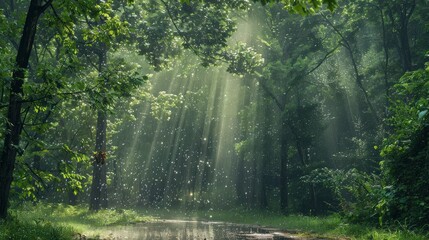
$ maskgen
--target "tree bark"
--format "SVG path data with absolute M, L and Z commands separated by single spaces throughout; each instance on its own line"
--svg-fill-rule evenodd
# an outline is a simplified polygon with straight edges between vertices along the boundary
M 378 6 L 377 4 L 377 7 L 379 11 L 381 24 L 382 32 L 382 39 L 384 55 L 384 64 L 383 68 L 384 76 L 385 99 L 385 113 L 384 117 L 388 117 L 389 97 L 389 69 L 388 71 L 389 63 L 389 52 L 387 38 L 386 26 L 384 12 L 382 5 L 380 2 Z
M 283 116 L 281 129 L 280 144 L 280 163 L 281 167 L 280 172 L 280 209 L 283 214 L 287 214 L 289 210 L 288 193 L 289 188 L 288 167 L 288 138 L 287 134 L 288 126 L 289 125 L 287 119 Z M 263 81 L 258 80 L 262 88 L 265 92 L 275 103 L 281 112 L 285 115 L 285 104 L 275 96 L 273 92 L 271 92 L 269 88 L 265 85 Z
M 404 0 L 399 3 L 394 3 L 390 5 L 387 9 L 388 16 L 393 27 L 393 33 L 397 35 L 397 46 L 399 54 L 401 58 L 404 73 L 413 69 L 412 62 L 412 58 L 409 40 L 408 26 L 410 19 L 413 14 L 416 7 L 416 0 Z
M 106 154 L 106 144 L 107 122 L 107 112 L 103 109 L 98 110 L 97 119 L 95 152 L 93 164 L 93 176 L 91 190 L 90 200 L 90 204 L 89 209 L 92 210 L 97 211 L 101 209 L 105 209 L 108 207 L 107 186 L 107 177 Z M 107 51 L 106 46 L 102 45 L 99 50 L 99 64 L 98 69 L 100 76 L 104 69 L 107 62 Z M 104 82 L 104 87 L 107 87 L 107 80 L 103 80 Z
M 32 49 L 35 36 L 37 29 L 38 20 L 40 16 L 52 2 L 51 0 L 44 4 L 43 5 L 41 0 L 31 0 L 18 50 L 16 61 L 16 67 L 13 71 L 12 78 L 10 85 L 9 104 L 8 106 L 7 121 L 5 128 L 5 133 L 3 150 L 1 154 L 0 165 L 0 219 L 4 219 L 7 217 L 8 201 L 10 191 L 10 187 L 13 180 L 13 174 L 17 151 L 19 148 L 20 138 L 20 134 L 22 126 L 21 117 L 22 101 L 24 93 L 23 90 L 23 86 L 25 75 L 25 71 L 28 67 L 29 60 Z
M 402 10 L 400 14 L 400 26 L 399 35 L 403 59 L 403 67 L 405 72 L 413 70 L 412 62 L 412 58 L 409 40 L 408 27 L 409 22 L 412 15 L 415 9 L 416 5 L 416 0 L 402 1 Z
M 107 182 L 106 149 L 106 139 L 107 119 L 107 115 L 104 111 L 100 110 L 98 112 L 96 134 L 96 142 L 94 159 L 93 164 L 93 176 L 90 199 L 90 210 L 98 211 L 98 210 L 108 208 L 107 193 Z
M 288 184 L 289 186 L 288 169 L 288 156 L 287 131 L 288 125 L 287 121 L 283 118 L 282 127 L 281 138 L 280 159 L 281 163 L 280 184 L 280 206 L 281 212 L 286 215 L 289 211 L 289 207 L 288 196 L 289 191 Z
M 237 204 L 240 205 L 246 205 L 247 203 L 247 199 L 246 192 L 245 188 L 247 187 L 245 184 L 245 178 L 246 180 L 245 171 L 245 164 L 244 153 L 240 151 L 238 158 L 237 169 L 235 183 L 237 198 Z
M 408 20 L 404 17 L 406 19 L 401 19 L 401 26 L 399 32 L 399 38 L 401 49 L 400 47 L 403 64 L 403 68 L 404 72 L 407 72 L 412 70 L 412 59 L 409 41 L 408 32 Z
M 260 173 L 259 177 L 260 177 L 259 200 L 259 209 L 267 209 L 269 204 L 267 196 L 268 194 L 268 188 L 267 190 L 268 185 L 269 171 L 268 167 L 271 161 L 272 155 L 271 149 L 273 144 L 272 143 L 270 131 L 272 119 L 272 110 L 268 105 L 264 105 L 264 116 L 265 121 L 264 126 L 264 131 L 263 144 L 262 142 L 263 148 L 263 156 L 260 168 Z

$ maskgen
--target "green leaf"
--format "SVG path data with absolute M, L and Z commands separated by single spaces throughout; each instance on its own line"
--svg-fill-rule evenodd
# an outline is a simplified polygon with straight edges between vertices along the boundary
M 424 111 L 419 112 L 418 116 L 419 120 L 425 117 L 428 111 L 429 110 L 422 110 Z

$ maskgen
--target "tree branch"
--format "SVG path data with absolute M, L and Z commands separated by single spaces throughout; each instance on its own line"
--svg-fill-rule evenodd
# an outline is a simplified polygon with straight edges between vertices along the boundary
M 44 189 L 45 188 L 46 190 L 47 186 L 47 185 L 43 179 L 44 178 L 42 178 L 35 172 L 34 171 L 31 166 L 27 163 L 24 163 L 24 166 L 22 164 L 18 162 L 17 164 L 25 170 L 26 169 L 27 169 L 27 172 L 30 172 L 31 176 L 32 174 L 33 176 L 36 180 L 37 181 L 41 183 Z M 27 168 L 24 168 L 24 167 L 25 166 Z
M 43 13 L 48 7 L 52 6 L 52 4 L 53 0 L 49 0 L 43 5 L 42 5 L 40 9 L 41 13 Z
M 319 62 L 316 66 L 311 69 L 310 71 L 306 72 L 304 76 L 307 76 L 319 68 L 331 55 L 333 53 L 342 45 L 340 44 L 341 43 L 337 44 L 337 46 L 327 53 L 325 55 Z
M 280 101 L 269 88 L 265 84 L 260 78 L 256 78 L 258 82 L 261 86 L 264 91 L 265 91 L 267 95 L 273 99 L 275 103 L 281 111 L 284 111 L 285 107 L 284 106 Z
M 67 25 L 61 18 L 56 11 L 52 4 L 50 6 L 52 11 L 54 15 L 60 22 L 69 32 L 71 35 L 73 32 L 74 31 L 67 26 Z
M 198 56 L 201 57 L 201 53 L 196 49 L 190 43 L 189 39 L 178 26 L 176 23 L 175 19 L 173 16 L 167 3 L 165 0 L 161 0 L 161 1 L 165 7 L 168 15 L 174 27 L 177 31 L 180 37 L 186 42 L 193 53 Z M 229 62 L 222 58 L 216 58 L 213 56 L 203 56 L 205 57 L 209 57 L 212 59 L 216 61 L 220 61 L 226 63 L 228 63 Z
M 365 100 L 373 116 L 378 123 L 380 120 L 377 113 L 370 100 L 367 91 L 363 85 L 362 81 L 362 77 L 359 72 L 356 60 L 353 53 L 353 50 L 348 41 L 338 28 L 322 13 L 319 14 L 325 19 L 325 20 L 334 30 L 340 37 L 343 44 L 349 53 L 350 59 L 352 62 L 353 70 L 354 68 L 355 79 L 358 86 L 361 90 L 364 95 Z
M 180 36 L 184 40 L 189 43 L 189 41 L 187 37 L 185 36 L 181 30 L 177 25 L 173 16 L 167 3 L 163 0 L 161 0 L 161 1 L 165 7 L 168 15 L 174 27 L 177 31 Z M 197 55 L 199 55 L 198 51 L 190 44 L 188 44 L 190 49 Z

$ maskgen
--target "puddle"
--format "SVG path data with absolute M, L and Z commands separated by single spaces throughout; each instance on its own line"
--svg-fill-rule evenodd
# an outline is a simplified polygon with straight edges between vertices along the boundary
M 228 240 L 265 239 L 273 239 L 277 240 L 292 239 L 316 239 L 314 238 L 305 238 L 297 236 L 292 233 L 283 232 L 275 229 L 259 227 L 257 226 L 241 225 L 219 222 L 191 221 L 165 220 L 148 223 L 142 223 L 133 225 L 113 227 L 103 233 L 110 235 L 107 239 L 158 240 Z

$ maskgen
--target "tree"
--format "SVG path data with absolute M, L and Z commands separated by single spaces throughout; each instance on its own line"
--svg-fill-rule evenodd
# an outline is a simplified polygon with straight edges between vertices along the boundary
M 270 38 L 264 41 L 270 54 L 266 66 L 264 66 L 262 74 L 258 81 L 267 98 L 271 99 L 275 104 L 281 113 L 281 122 L 279 127 L 280 151 L 280 206 L 283 212 L 287 213 L 290 209 L 290 185 L 293 166 L 289 149 L 294 145 L 304 169 L 307 165 L 305 157 L 304 149 L 310 149 L 312 136 L 316 135 L 309 130 L 305 130 L 315 125 L 311 121 L 319 121 L 305 118 L 301 119 L 299 115 L 303 114 L 307 116 L 317 115 L 317 107 L 310 107 L 313 100 L 309 100 L 309 106 L 304 106 L 304 96 L 300 94 L 311 87 L 306 83 L 311 81 L 311 74 L 315 71 L 335 52 L 338 47 L 334 45 L 332 49 L 325 50 L 321 39 L 316 34 L 317 22 L 313 22 L 314 18 L 309 17 L 302 19 L 296 16 L 284 15 L 276 9 L 270 9 L 269 15 L 271 24 L 268 33 Z M 300 125 L 297 120 L 302 121 L 310 121 L 306 124 Z M 312 113 L 309 115 L 305 114 L 307 110 Z M 308 131 L 309 134 L 304 134 Z M 321 129 L 313 131 L 320 131 Z
M 228 3 L 194 3 L 182 4 L 172 1 L 162 1 L 161 7 L 157 1 L 143 1 L 127 7 L 121 19 L 130 23 L 131 35 L 130 42 L 135 41 L 140 54 L 144 55 L 157 71 L 168 66 L 170 59 L 175 57 L 181 53 L 183 48 L 191 50 L 202 59 L 204 65 L 216 64 L 227 46 L 226 40 L 234 30 L 234 22 L 228 20 L 232 8 L 226 8 Z M 105 162 L 106 158 L 106 128 L 107 118 L 105 109 L 98 113 L 96 151 L 90 209 L 96 210 L 107 207 L 107 190 Z M 107 63 L 107 51 L 106 46 L 98 46 L 99 73 L 103 75 L 103 70 Z M 245 8 L 245 1 L 235 1 L 235 9 Z M 109 79 L 105 78 L 103 85 L 109 85 Z M 196 21 L 196 19 L 206 19 L 206 21 Z M 178 44 L 182 40 L 182 46 Z M 108 87 L 103 91 L 109 91 Z
M 97 115 L 96 130 L 95 137 L 96 135 L 94 154 L 92 181 L 89 208 L 96 211 L 102 209 L 106 209 L 108 205 L 107 180 L 107 167 L 106 162 L 107 156 L 106 137 L 107 133 L 108 111 L 108 107 L 114 103 L 119 96 L 108 96 L 109 92 L 113 92 L 129 93 L 143 82 L 146 77 L 139 78 L 138 74 L 134 74 L 130 77 L 122 76 L 125 81 L 121 80 L 114 82 L 119 74 L 115 74 L 109 67 L 108 56 L 109 50 L 115 50 L 116 46 L 120 45 L 120 39 L 125 37 L 127 29 L 127 22 L 122 22 L 117 14 L 112 3 L 108 3 L 98 2 L 95 8 L 103 9 L 102 14 L 94 16 L 95 21 L 86 20 L 87 25 L 82 34 L 84 39 L 87 43 L 82 46 L 82 56 L 97 58 L 95 68 L 98 73 L 97 83 L 99 84 L 96 102 Z M 123 83 L 122 89 L 115 89 L 114 84 Z
M 45 2 L 41 1 L 31 1 L 23 34 L 16 61 L 18 66 L 14 71 L 11 86 L 8 122 L 5 132 L 5 139 L 1 163 L 3 174 L 0 182 L 2 189 L 0 205 L 3 207 L 1 217 L 6 217 L 7 201 L 15 163 L 16 153 L 19 147 L 19 136 L 22 128 L 20 112 L 22 107 L 24 74 L 28 64 L 39 18 L 43 12 L 50 8 L 52 15 L 51 25 L 61 30 L 60 39 L 55 39 L 69 46 L 68 53 L 75 54 L 79 52 L 76 46 L 77 33 L 89 40 L 89 44 L 97 45 L 99 50 L 98 59 L 101 86 L 106 84 L 104 71 L 107 59 L 108 46 L 102 46 L 111 43 L 111 37 L 118 37 L 117 30 L 120 17 L 129 18 L 126 14 L 113 16 L 121 2 L 114 2 L 100 3 L 99 1 L 81 2 L 56 1 L 57 5 L 52 5 L 53 0 Z M 182 48 L 191 50 L 202 58 L 205 65 L 214 64 L 224 55 L 223 50 L 227 47 L 226 40 L 235 29 L 234 23 L 227 18 L 232 12 L 232 8 L 243 9 L 248 5 L 246 1 L 221 2 L 213 3 L 196 3 L 182 4 L 177 1 L 163 1 L 163 11 L 156 11 L 160 3 L 153 1 L 142 1 L 139 8 L 136 3 L 125 10 L 132 11 L 137 10 L 140 16 L 148 17 L 146 22 L 135 22 L 134 30 L 147 30 L 137 37 L 145 40 L 143 45 L 139 46 L 142 54 L 146 55 L 155 67 L 163 66 L 168 58 L 176 56 L 174 51 Z M 105 148 L 106 116 L 105 109 L 98 113 L 99 118 L 95 162 L 104 165 L 105 159 Z M 101 176 L 94 178 L 94 192 L 105 188 L 105 170 L 94 171 L 94 176 Z M 79 20 L 84 20 L 89 25 L 98 25 L 98 29 L 93 27 L 88 31 L 80 32 Z M 151 28 L 144 25 L 148 23 L 169 30 L 163 35 L 159 28 Z M 97 101 L 103 105 L 108 104 L 109 96 L 102 96 Z M 109 91 L 110 86 L 102 88 L 96 96 L 103 95 Z M 163 51 L 174 41 L 175 48 L 170 51 Z M 106 198 L 103 192 L 104 197 L 96 193 L 94 199 Z M 203 17 L 210 16 L 206 21 L 198 21 Z M 58 50 L 57 54 L 64 54 Z M 219 27 L 214 29 L 213 24 Z M 182 43 L 177 39 L 183 39 Z M 165 48 L 157 48 L 161 45 Z
M 45 2 L 38 0 L 32 0 L 30 3 L 25 22 L 15 62 L 16 66 L 12 74 L 12 79 L 10 85 L 9 104 L 8 106 L 7 121 L 5 128 L 5 137 L 0 162 L 0 218 L 6 218 L 7 215 L 8 201 L 11 183 L 13 179 L 13 172 L 15 164 L 16 155 L 19 150 L 20 139 L 20 135 L 22 128 L 21 116 L 23 93 L 23 85 L 29 60 L 37 30 L 37 26 L 39 18 L 48 8 L 52 4 L 52 0 Z
M 51 18 L 46 18 L 48 22 L 59 30 L 58 38 L 51 37 L 47 42 L 54 40 L 68 46 L 64 48 L 73 53 L 77 52 L 71 48 L 74 31 L 72 30 L 74 21 L 81 15 L 96 17 L 103 15 L 103 11 L 94 10 L 95 5 L 91 5 L 81 4 L 77 2 L 69 2 L 55 1 L 58 5 L 63 7 L 70 11 L 57 12 L 56 7 L 57 5 L 53 6 L 54 1 L 45 1 L 36 0 L 31 2 L 26 16 L 26 20 L 19 47 L 17 51 L 16 66 L 13 70 L 9 96 L 8 113 L 5 134 L 4 145 L 0 162 L 1 169 L 0 186 L 0 208 L 1 212 L 0 217 L 5 218 L 7 214 L 7 209 L 10 187 L 12 180 L 16 157 L 18 151 L 23 151 L 20 148 L 20 135 L 23 127 L 21 116 L 23 101 L 38 101 L 25 99 L 27 92 L 24 92 L 24 81 L 29 75 L 25 72 L 28 68 L 30 58 L 36 36 L 36 32 L 40 17 L 48 8 L 51 9 Z M 48 93 L 49 94 L 40 99 L 50 98 L 56 93 Z M 51 81 L 60 88 L 61 84 L 58 80 Z M 57 54 L 64 54 L 59 49 L 57 45 Z M 50 72 L 43 70 L 42 73 Z M 12 6 L 15 3 L 11 1 Z M 74 93 L 68 93 L 70 96 Z

